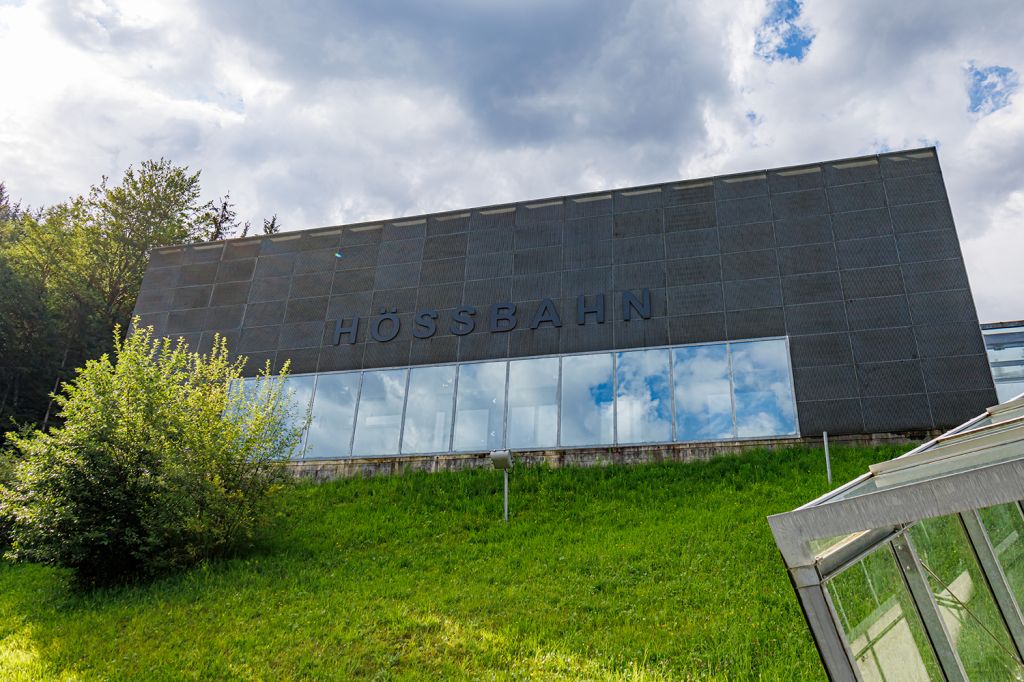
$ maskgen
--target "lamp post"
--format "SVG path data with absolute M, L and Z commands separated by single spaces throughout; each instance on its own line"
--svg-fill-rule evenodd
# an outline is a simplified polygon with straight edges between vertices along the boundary
M 513 465 L 513 460 L 509 450 L 496 450 L 490 452 L 489 458 L 494 468 L 499 469 L 503 471 L 504 488 L 504 522 L 508 523 L 508 496 L 509 492 L 508 481 L 508 473 Z

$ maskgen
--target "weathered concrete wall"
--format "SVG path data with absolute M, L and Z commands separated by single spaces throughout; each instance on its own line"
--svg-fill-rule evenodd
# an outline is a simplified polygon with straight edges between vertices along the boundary
M 741 454 L 745 451 L 762 448 L 775 449 L 797 446 L 821 447 L 821 438 L 793 438 L 715 442 L 605 447 L 521 452 L 513 454 L 518 465 L 532 466 L 544 464 L 554 469 L 566 466 L 584 467 L 671 461 L 678 462 L 706 461 L 716 457 Z M 490 466 L 487 453 L 439 455 L 297 461 L 289 465 L 296 476 L 320 481 L 345 478 L 398 474 L 413 471 L 451 471 Z M 937 436 L 940 431 L 897 434 L 887 433 L 831 437 L 830 445 L 871 446 L 885 444 L 909 444 Z

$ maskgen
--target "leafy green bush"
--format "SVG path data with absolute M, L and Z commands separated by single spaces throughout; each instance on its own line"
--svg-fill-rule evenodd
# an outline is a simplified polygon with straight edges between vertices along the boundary
M 114 359 L 106 355 L 87 364 L 56 398 L 64 424 L 47 432 L 7 435 L 18 454 L 12 481 L 0 488 L 0 513 L 11 520 L 11 557 L 72 568 L 80 582 L 90 584 L 118 582 L 163 573 L 217 555 L 251 538 L 267 514 L 267 497 L 290 478 L 283 465 L 300 437 L 302 425 L 283 383 L 288 369 L 273 377 L 268 367 L 241 391 L 242 360 L 232 361 L 222 339 L 208 355 L 190 352 L 184 343 L 152 339 L 152 328 L 142 329 L 115 343 Z

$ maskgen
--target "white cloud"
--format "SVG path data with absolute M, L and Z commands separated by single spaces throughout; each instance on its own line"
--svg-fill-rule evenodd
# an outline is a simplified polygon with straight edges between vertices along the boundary
M 1008 71 L 982 71 L 993 102 L 971 111 L 969 68 L 1024 70 L 1024 13 L 1010 0 L 938 6 L 929 1 L 841 3 L 807 0 L 799 16 L 786 20 L 814 38 L 801 57 L 765 61 L 754 49 L 774 6 L 758 0 L 694 3 L 673 2 L 443 3 L 409 0 L 393 5 L 339 4 L 285 11 L 258 2 L 216 4 L 57 0 L 0 6 L 0 60 L 5 66 L 5 96 L 0 108 L 0 175 L 14 195 L 36 206 L 82 192 L 102 174 L 118 176 L 129 163 L 160 156 L 201 169 L 210 198 L 230 190 L 243 215 L 256 221 L 275 212 L 292 229 L 828 159 L 936 142 L 982 320 L 1024 317 L 1024 283 L 1011 256 L 1024 248 L 1019 228 L 1024 187 L 1024 117 Z

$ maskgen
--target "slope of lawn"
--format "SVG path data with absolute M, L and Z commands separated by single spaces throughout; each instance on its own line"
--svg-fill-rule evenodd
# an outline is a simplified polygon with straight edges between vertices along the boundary
M 0 679 L 503 679 L 822 679 L 823 673 L 764 516 L 790 510 L 827 490 L 821 450 L 784 450 L 698 463 L 579 469 L 518 468 L 512 472 L 511 524 L 501 524 L 501 473 L 483 470 L 296 485 L 279 496 L 274 524 L 253 550 L 153 583 L 91 593 L 76 593 L 61 570 L 0 562 Z M 869 463 L 893 457 L 906 448 L 833 449 L 835 486 L 864 471 Z

